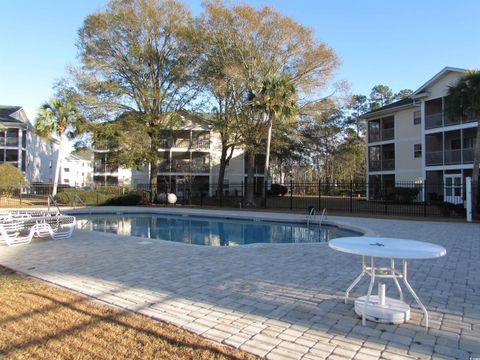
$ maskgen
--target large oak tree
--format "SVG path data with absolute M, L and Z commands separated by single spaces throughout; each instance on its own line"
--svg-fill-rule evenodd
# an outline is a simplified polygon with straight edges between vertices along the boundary
M 79 33 L 78 45 L 81 68 L 74 70 L 75 86 L 74 98 L 82 109 L 87 118 L 94 122 L 103 122 L 121 118 L 127 114 L 130 132 L 125 133 L 115 149 L 120 165 L 135 166 L 148 165 L 150 169 L 150 184 L 152 191 L 156 191 L 158 166 L 162 156 L 158 150 L 161 146 L 161 133 L 166 129 L 171 129 L 179 119 L 178 111 L 185 108 L 197 94 L 197 84 L 193 81 L 197 60 L 189 49 L 192 34 L 193 22 L 190 11 L 180 2 L 175 0 L 111 0 L 105 8 L 87 17 Z M 121 121 L 119 126 L 124 127 L 126 121 Z M 113 121 L 111 128 L 115 133 L 115 126 Z

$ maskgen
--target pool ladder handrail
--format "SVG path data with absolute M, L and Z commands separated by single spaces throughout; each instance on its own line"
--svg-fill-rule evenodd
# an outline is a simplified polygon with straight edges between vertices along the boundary
M 77 205 L 77 201 L 85 207 L 87 206 L 85 202 L 76 194 L 74 196 L 73 208 L 75 209 Z
M 321 217 L 319 223 L 319 227 L 321 227 L 323 223 L 324 220 L 328 218 L 327 211 L 327 210 L 325 207 L 322 212 Z
M 310 223 L 311 220 L 313 216 L 316 216 L 316 212 L 315 208 L 312 207 L 310 210 L 307 220 L 307 228 L 309 227 Z M 327 211 L 327 210 L 325 207 L 322 211 L 319 223 L 319 226 L 321 226 L 324 220 L 328 218 Z
M 62 214 L 59 206 L 55 199 L 52 195 L 49 195 L 47 200 L 48 212 L 50 212 L 50 208 L 51 206 L 55 206 L 57 209 L 58 214 Z
M 315 208 L 313 207 L 311 207 L 309 213 L 309 214 L 307 218 L 307 228 L 309 228 L 310 221 L 313 216 L 315 216 Z

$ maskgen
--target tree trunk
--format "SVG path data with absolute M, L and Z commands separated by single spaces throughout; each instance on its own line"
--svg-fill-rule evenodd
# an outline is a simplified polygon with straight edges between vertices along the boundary
M 269 119 L 268 126 L 267 142 L 266 149 L 265 165 L 264 170 L 264 174 L 262 190 L 262 200 L 264 207 L 266 204 L 266 192 L 268 179 L 270 160 L 270 147 L 271 143 L 272 123 L 272 119 Z
M 255 154 L 250 150 L 245 150 L 245 165 L 247 172 L 247 176 L 245 184 L 246 196 L 246 207 L 255 207 L 254 194 L 254 183 L 255 179 L 254 177 L 255 171 L 254 162 Z
M 158 164 L 157 160 L 154 160 L 150 161 L 150 178 L 149 180 L 151 202 L 155 201 L 155 199 L 157 191 L 157 182 Z
M 220 159 L 219 170 L 217 188 L 217 194 L 220 201 L 220 203 L 223 199 L 224 185 L 225 172 L 227 164 L 227 151 L 228 149 L 222 145 L 221 155 Z
M 479 171 L 480 161 L 480 120 L 477 129 L 475 146 L 474 155 L 474 160 L 472 174 L 472 180 L 473 184 L 472 189 L 472 210 L 473 214 L 472 214 L 475 219 L 479 219 L 479 213 L 480 201 L 479 197 L 480 187 Z
M 63 149 L 64 137 L 63 135 L 60 135 L 60 142 L 57 155 L 57 158 L 54 171 L 53 180 L 52 196 L 54 196 L 57 194 L 58 184 L 60 172 L 60 167 L 62 158 L 62 154 L 61 153 Z

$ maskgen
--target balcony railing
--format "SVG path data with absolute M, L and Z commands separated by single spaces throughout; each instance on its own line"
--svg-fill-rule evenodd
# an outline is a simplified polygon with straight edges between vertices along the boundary
M 436 114 L 426 115 L 425 118 L 425 128 L 428 129 L 438 128 L 443 126 L 442 113 L 434 113 Z
M 382 162 L 382 171 L 387 171 L 394 170 L 395 168 L 395 159 L 383 159 Z
M 107 164 L 108 165 L 102 164 L 94 164 L 94 173 L 117 173 L 118 171 L 118 167 L 117 165 L 113 165 Z
M 160 148 L 166 149 L 171 148 L 173 143 L 173 139 L 167 138 L 162 138 L 164 139 L 160 139 Z
M 473 163 L 474 159 L 474 148 L 464 148 L 463 151 L 463 163 Z
M 461 123 L 461 119 L 459 117 L 455 117 L 447 114 L 445 114 L 444 119 L 445 126 L 447 126 L 456 125 Z
M 189 139 L 178 139 L 174 141 L 174 139 L 160 139 L 160 148 L 167 149 L 172 148 L 170 147 L 183 148 L 206 149 L 210 149 L 210 143 L 208 139 L 194 139 L 190 141 Z
M 444 160 L 446 165 L 459 164 L 463 163 L 462 162 L 462 150 L 445 150 Z
M 444 153 L 441 149 L 440 151 L 434 151 L 426 152 L 426 165 L 428 166 L 443 165 L 443 157 Z
M 381 140 L 380 136 L 380 132 L 378 130 L 376 131 L 371 131 L 370 129 L 369 136 L 369 142 L 377 142 Z
M 191 143 L 189 139 L 176 139 L 176 140 L 173 146 L 175 147 L 182 148 L 189 148 Z
M 210 170 L 210 166 L 207 162 L 206 165 L 203 161 L 176 160 L 172 160 L 172 162 L 165 161 L 159 165 L 159 172 L 165 172 L 194 173 L 208 173 Z
M 379 160 L 369 160 L 369 171 L 381 171 L 381 161 Z
M 394 138 L 394 128 L 386 128 L 382 130 L 382 141 L 393 140 Z
M 438 127 L 457 125 L 462 123 L 466 123 L 478 121 L 478 117 L 471 113 L 466 114 L 463 118 L 453 116 L 447 112 L 442 113 L 437 113 L 425 116 L 425 128 L 427 129 L 440 128 Z
M 210 143 L 208 139 L 194 139 L 192 142 L 192 148 L 199 149 L 209 149 L 210 147 Z
M 462 150 L 459 149 L 455 150 L 434 151 L 426 152 L 426 165 L 429 166 L 446 165 L 465 164 L 473 162 L 474 154 L 474 148 L 466 148 Z

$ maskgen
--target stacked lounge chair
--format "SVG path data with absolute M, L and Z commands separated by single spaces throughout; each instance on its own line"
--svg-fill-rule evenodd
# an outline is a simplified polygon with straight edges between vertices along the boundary
M 49 236 L 54 240 L 70 238 L 72 234 L 76 223 L 76 217 L 63 215 L 58 212 L 54 212 L 34 210 L 32 211 L 9 211 L 0 213 L 0 242 L 10 246 L 27 244 L 31 242 L 34 237 L 44 237 Z

